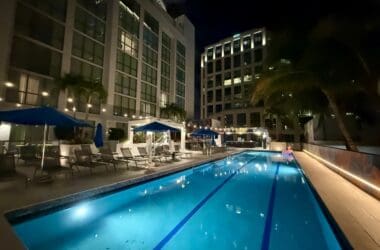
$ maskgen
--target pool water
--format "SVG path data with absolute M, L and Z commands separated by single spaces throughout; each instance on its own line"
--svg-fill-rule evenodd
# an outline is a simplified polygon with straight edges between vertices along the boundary
M 103 196 L 99 198 L 77 203 L 67 208 L 39 216 L 13 225 L 14 230 L 28 249 L 49 249 L 195 249 L 342 249 L 319 205 L 301 171 L 295 163 L 287 163 L 279 161 L 279 153 L 248 151 L 214 162 L 206 164 L 130 188 Z

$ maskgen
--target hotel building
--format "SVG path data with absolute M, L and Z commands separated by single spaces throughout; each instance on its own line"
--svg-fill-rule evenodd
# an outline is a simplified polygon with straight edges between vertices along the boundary
M 126 128 L 128 119 L 143 117 L 160 117 L 160 108 L 169 103 L 175 103 L 186 110 L 188 118 L 192 118 L 194 113 L 194 27 L 185 15 L 174 19 L 168 14 L 162 1 L 141 0 L 8 0 L 0 2 L 0 101 L 0 109 L 29 106 L 50 105 L 83 119 L 88 102 L 81 100 L 74 102 L 70 96 L 56 90 L 56 79 L 67 74 L 79 74 L 89 81 L 102 83 L 108 94 L 104 104 L 97 100 L 90 101 L 89 120 L 102 123 L 108 127 Z

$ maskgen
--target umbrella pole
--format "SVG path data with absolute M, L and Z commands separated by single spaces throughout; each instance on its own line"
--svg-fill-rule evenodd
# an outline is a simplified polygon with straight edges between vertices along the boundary
M 42 151 L 41 166 L 41 171 L 43 170 L 44 162 L 45 154 L 46 140 L 47 128 L 47 124 L 45 124 L 44 127 L 43 145 Z

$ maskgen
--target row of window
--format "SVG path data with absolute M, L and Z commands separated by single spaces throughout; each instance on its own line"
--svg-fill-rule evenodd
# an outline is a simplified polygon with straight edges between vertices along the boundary
M 61 21 L 64 21 L 66 17 L 67 0 L 57 0 L 53 1 L 41 0 L 24 0 L 22 1 L 36 8 Z
M 118 70 L 119 70 L 130 75 L 137 77 L 137 70 L 138 60 L 126 53 L 121 52 L 123 51 L 118 50 L 117 53 L 117 63 L 116 65 Z
M 122 74 L 118 72 L 116 72 L 115 86 L 114 87 L 115 92 L 125 95 L 136 97 L 137 84 L 137 80 L 135 78 L 128 76 Z
M 228 86 L 232 84 L 232 83 L 237 84 L 241 83 L 242 81 L 245 82 L 251 82 L 252 80 L 252 69 L 250 68 L 246 68 L 242 71 L 238 70 L 233 71 L 233 76 L 230 71 L 226 72 L 222 75 L 223 74 L 216 74 L 214 79 L 214 76 L 208 76 L 207 78 L 207 82 L 204 83 L 204 87 L 211 88 L 222 86 Z M 262 71 L 262 65 L 255 67 L 255 73 L 256 75 L 261 73 Z M 242 74 L 243 72 L 243 76 L 242 78 Z
M 215 92 L 215 101 L 217 102 L 219 101 L 231 99 L 232 95 L 232 89 L 233 91 L 233 96 L 235 99 L 248 98 L 252 90 L 252 86 L 244 86 L 244 94 L 242 90 L 242 86 L 235 86 L 234 88 L 228 87 L 229 88 L 220 89 L 216 89 Z M 207 92 L 207 102 L 213 102 L 214 100 L 214 91 L 212 90 Z M 224 94 L 222 97 L 222 93 Z
M 127 32 L 120 28 L 119 27 L 118 40 L 118 48 L 123 52 L 127 53 L 132 56 L 137 57 L 138 57 L 138 51 L 139 43 L 138 39 L 131 35 Z
M 222 57 L 224 54 L 224 56 L 231 55 L 231 51 L 235 54 L 244 51 L 259 47 L 266 44 L 264 44 L 263 36 L 262 32 L 258 32 L 254 34 L 253 35 L 253 40 L 250 39 L 252 39 L 250 35 L 246 36 L 241 39 L 241 38 L 234 39 L 233 43 L 229 42 L 225 43 L 224 46 L 220 45 L 219 45 L 214 48 L 216 49 L 212 48 L 207 49 L 206 53 L 207 61 L 213 60 L 213 59 Z M 215 52 L 215 57 L 214 55 Z
M 77 7 L 75 13 L 75 29 L 76 29 L 93 38 L 103 43 L 104 43 L 105 35 L 105 25 L 104 21 L 101 20 L 86 11 L 80 7 Z
M 233 114 L 227 114 L 223 117 L 218 117 L 218 120 L 223 120 L 225 126 L 241 126 L 260 127 L 261 125 L 261 116 L 260 112 L 253 112 L 249 114 L 249 124 L 247 124 L 247 113 L 239 113 L 235 115 Z M 220 112 L 221 111 L 217 111 L 221 107 L 217 105 L 216 106 L 216 113 Z M 208 115 L 210 115 L 214 112 L 208 112 Z M 234 116 L 236 120 L 234 121 Z M 211 108 L 209 109 L 212 109 L 212 105 Z
M 134 36 L 138 38 L 139 38 L 139 29 L 140 21 L 139 23 L 140 11 L 140 6 L 136 1 L 132 0 L 123 0 L 119 2 L 119 25 L 124 29 Z
M 208 62 L 206 65 L 207 70 L 207 74 L 211 74 L 215 72 L 219 72 L 219 71 L 231 69 L 231 65 L 234 68 L 242 67 L 241 54 L 237 54 L 239 55 L 235 55 L 232 57 L 226 57 L 223 59 L 219 59 L 214 62 L 215 61 Z M 253 62 L 258 63 L 262 62 L 263 58 L 263 50 L 261 49 L 257 49 L 256 51 L 255 49 L 253 56 Z M 252 54 L 249 52 L 243 54 L 243 65 L 246 66 L 251 64 L 252 62 Z M 223 67 L 222 69 L 222 65 L 223 63 Z
M 71 73 L 75 74 L 76 75 L 81 75 L 87 80 L 95 82 L 102 82 L 102 75 L 103 71 L 102 68 L 95 66 L 80 60 L 73 58 L 72 57 L 71 64 Z
M 127 97 L 116 94 L 114 96 L 114 102 L 113 111 L 114 115 L 119 116 L 130 115 L 128 116 L 135 114 L 136 112 L 136 100 L 132 98 Z
M 150 83 L 154 85 L 157 85 L 157 70 L 151 67 L 144 63 L 143 62 L 142 67 L 141 78 L 142 80 Z
M 101 66 L 103 65 L 104 47 L 104 46 L 84 36 L 83 36 L 76 32 L 74 32 L 72 50 L 72 54 L 76 56 L 80 57 L 88 61 L 92 62 Z

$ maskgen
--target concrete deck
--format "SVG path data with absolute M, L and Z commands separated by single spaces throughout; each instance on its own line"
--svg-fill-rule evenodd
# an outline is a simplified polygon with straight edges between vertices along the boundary
M 323 201 L 354 249 L 369 250 L 380 249 L 380 201 L 366 193 L 313 158 L 302 152 L 296 152 L 295 155 L 297 160 L 310 180 Z
M 380 249 L 380 202 L 376 199 L 361 190 L 320 163 L 304 153 L 300 152 L 296 152 L 295 154 L 298 161 L 334 218 L 350 242 L 355 249 Z M 23 249 L 21 243 L 10 229 L 10 226 L 2 215 L 7 211 L 27 206 L 91 189 L 116 183 L 124 183 L 135 180 L 141 180 L 147 176 L 147 178 L 153 178 L 170 172 L 177 171 L 212 160 L 225 157 L 228 153 L 218 153 L 209 157 L 202 155 L 195 155 L 190 159 L 184 159 L 181 161 L 163 165 L 152 170 L 144 170 L 130 169 L 132 170 L 119 169 L 117 172 L 100 170 L 91 175 L 84 172 L 79 176 L 66 179 L 60 179 L 49 184 L 32 184 L 26 188 L 22 185 L 8 185 L 0 184 L 0 241 L 1 249 Z M 238 149 L 228 152 L 229 154 L 241 151 L 243 149 Z

